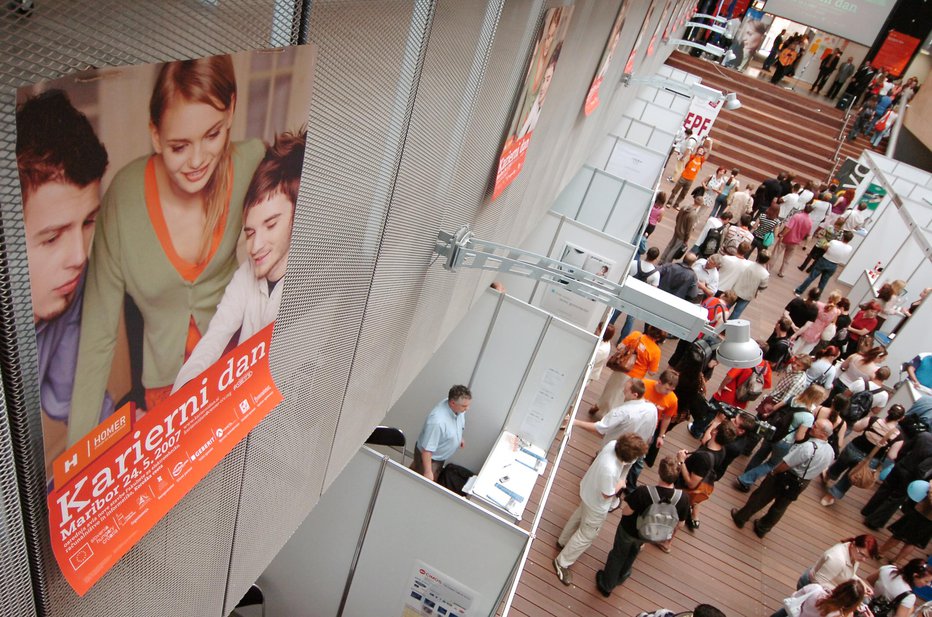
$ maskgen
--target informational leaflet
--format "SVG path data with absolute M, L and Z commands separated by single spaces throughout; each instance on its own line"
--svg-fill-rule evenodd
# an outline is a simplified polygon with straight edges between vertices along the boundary
M 405 595 L 401 617 L 469 617 L 477 614 L 470 609 L 479 596 L 472 590 L 433 567 L 420 561 L 416 561 L 408 584 L 405 588 Z
M 16 94 L 16 163 L 22 189 L 23 223 L 38 354 L 38 385 L 48 499 L 50 543 L 65 578 L 82 596 L 200 480 L 282 400 L 268 370 L 272 332 L 284 291 L 294 215 L 301 181 L 316 54 L 311 44 L 162 63 L 92 69 L 20 88 Z

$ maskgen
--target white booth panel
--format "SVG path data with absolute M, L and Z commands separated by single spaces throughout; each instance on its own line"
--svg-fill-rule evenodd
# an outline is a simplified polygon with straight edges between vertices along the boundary
M 878 281 L 879 285 L 899 279 L 909 282 L 919 266 L 926 260 L 921 246 L 911 238 L 901 243 L 901 248 L 886 266 Z M 918 290 L 909 290 L 914 291 L 918 294 Z
M 907 237 L 907 227 L 897 212 L 891 209 L 885 216 L 877 216 L 867 237 L 863 238 L 851 256 L 848 262 L 839 276 L 839 281 L 852 286 L 864 270 L 870 269 L 879 261 L 886 266 L 893 257 L 899 247 L 903 244 Z
M 625 116 L 623 116 L 614 130 L 610 131 L 610 134 L 614 136 L 622 136 L 626 135 L 630 127 L 632 120 L 632 118 Z
M 898 162 L 893 170 L 891 175 L 904 179 L 918 185 L 926 185 L 932 176 L 929 172 L 912 166 L 902 162 Z
M 600 230 L 604 228 L 613 209 L 624 184 L 623 180 L 608 173 L 595 169 L 592 180 L 582 202 L 582 206 L 577 214 L 573 219 L 590 227 Z
M 651 134 L 653 130 L 652 126 L 644 122 L 634 119 L 633 119 L 627 133 L 623 134 L 623 137 L 629 141 L 646 147 L 650 139 Z
M 257 584 L 263 592 L 267 614 L 282 616 L 331 617 L 337 613 L 355 552 L 362 535 L 365 519 L 382 465 L 382 459 L 371 451 L 363 449 L 351 460 L 321 497 L 319 502 L 259 578 Z
M 414 380 L 401 395 L 383 420 L 384 425 L 400 428 L 407 437 L 407 451 L 413 452 L 415 443 L 428 413 L 439 401 L 445 398 L 451 385 L 468 383 L 473 373 L 487 332 L 497 308 L 499 294 L 493 290 L 488 290 L 474 304 L 466 315 Z M 476 393 L 477 400 L 481 400 L 481 396 Z M 467 434 L 469 429 L 469 422 L 467 417 Z
M 624 114 L 634 119 L 640 119 L 644 111 L 647 106 L 648 102 L 640 98 L 636 98 L 630 102 Z
M 623 179 L 646 187 L 653 186 L 661 171 L 666 158 L 666 152 L 656 152 L 637 144 L 619 139 L 615 144 L 608 162 L 605 167 L 606 172 Z
M 544 256 L 549 256 L 556 241 L 558 229 L 561 224 L 562 216 L 548 213 L 521 243 L 520 247 L 524 250 Z M 504 283 L 508 295 L 530 304 L 537 285 L 537 280 L 523 276 L 505 273 L 499 273 L 498 278 Z
M 924 187 L 916 187 L 910 196 L 914 200 L 924 203 L 932 203 L 932 188 Z
M 557 197 L 551 209 L 553 211 L 573 219 L 577 218 L 584 198 L 592 180 L 595 169 L 587 165 L 583 165 L 567 184 Z M 606 151 L 605 160 L 610 152 L 610 148 Z
M 903 178 L 894 178 L 891 183 L 898 195 L 905 197 L 909 196 L 916 186 L 916 184 Z
M 664 130 L 659 130 L 655 127 L 646 146 L 655 152 L 668 153 L 672 147 L 675 136 L 673 132 L 669 132 Z M 651 123 L 657 122 L 674 123 L 674 131 L 681 122 L 684 115 L 675 113 L 669 113 L 665 110 L 659 110 L 653 105 L 650 110 L 657 110 L 652 112 L 652 116 L 645 119 Z M 668 117 L 656 117 L 660 114 Z
M 477 366 L 471 385 L 474 399 L 466 417 L 465 448 L 455 455 L 453 462 L 478 472 L 499 435 L 515 399 L 545 326 L 548 316 L 545 312 L 506 296 L 501 303 Z
M 586 165 L 596 169 L 604 169 L 607 164 L 616 140 L 615 136 L 607 135 L 599 143 L 587 159 Z
M 891 376 L 886 385 L 892 386 L 899 378 L 899 370 L 902 364 L 910 360 L 918 354 L 932 351 L 932 329 L 928 326 L 932 318 L 932 302 L 923 302 L 912 317 L 905 323 L 900 331 L 888 347 L 888 356 L 884 362 L 891 370 Z
M 572 404 L 579 383 L 584 374 L 579 370 L 591 360 L 596 337 L 555 318 L 549 323 L 546 335 L 541 342 L 513 408 L 505 424 L 505 429 L 542 448 L 546 451 L 555 437 L 564 416 Z
M 390 463 L 386 468 L 343 614 L 349 616 L 399 616 L 404 614 L 405 603 L 409 596 L 412 577 L 420 562 L 446 576 L 467 592 L 463 594 L 469 601 L 469 615 L 493 615 L 528 541 L 526 532 L 408 471 Z
M 603 230 L 608 235 L 628 241 L 633 240 L 633 236 L 639 231 L 646 218 L 652 202 L 653 192 L 649 189 L 634 183 L 628 182 L 623 187 L 615 207 L 607 224 Z

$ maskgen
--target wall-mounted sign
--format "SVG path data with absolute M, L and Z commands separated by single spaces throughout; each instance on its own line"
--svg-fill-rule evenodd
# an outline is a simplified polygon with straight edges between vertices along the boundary
M 46 467 L 51 544 L 65 578 L 82 596 L 262 419 L 282 400 L 268 369 L 273 323 L 280 307 L 305 148 L 305 131 L 316 53 L 310 45 L 176 62 L 88 71 L 21 89 L 18 94 L 16 155 L 22 190 L 27 251 L 39 360 L 39 384 Z
M 605 76 L 613 60 L 622 31 L 627 11 L 631 3 L 626 1 L 620 8 L 610 33 L 600 61 L 598 70 L 591 84 L 584 103 L 584 112 L 587 117 L 600 105 L 599 92 Z

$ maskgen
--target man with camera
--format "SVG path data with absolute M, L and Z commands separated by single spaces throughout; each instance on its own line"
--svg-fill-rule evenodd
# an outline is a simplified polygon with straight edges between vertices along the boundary
M 773 501 L 768 511 L 763 517 L 755 520 L 753 525 L 755 534 L 761 539 L 775 526 L 791 503 L 799 497 L 811 481 L 832 463 L 834 456 L 833 450 L 827 441 L 833 430 L 832 423 L 825 419 L 820 419 L 809 429 L 809 439 L 793 446 L 782 460 L 766 477 L 760 486 L 752 492 L 746 504 L 740 509 L 735 508 L 731 509 L 731 516 L 736 526 L 742 528 L 752 516 Z

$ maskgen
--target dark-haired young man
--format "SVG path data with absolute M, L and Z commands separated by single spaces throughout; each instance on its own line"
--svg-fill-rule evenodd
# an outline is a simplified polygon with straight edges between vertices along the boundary
M 108 156 L 86 116 L 73 107 L 65 93 L 59 90 L 50 90 L 27 100 L 18 108 L 16 156 L 22 192 L 27 251 L 38 355 L 40 393 L 47 472 L 51 462 L 65 447 L 77 358 L 85 277 L 89 249 L 100 204 L 101 179 L 108 165 Z M 113 401 L 105 395 L 99 420 L 113 413 Z

